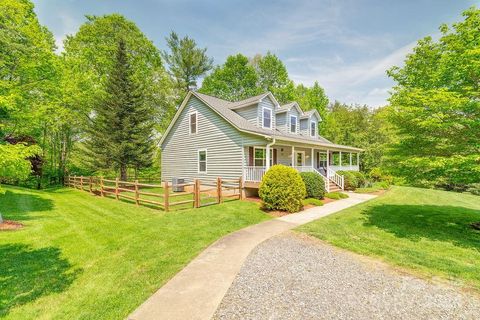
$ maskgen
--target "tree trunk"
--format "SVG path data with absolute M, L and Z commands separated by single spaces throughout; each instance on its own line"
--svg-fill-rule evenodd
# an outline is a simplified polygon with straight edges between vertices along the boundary
M 127 166 L 125 164 L 121 164 L 120 169 L 120 180 L 123 181 L 127 181 Z

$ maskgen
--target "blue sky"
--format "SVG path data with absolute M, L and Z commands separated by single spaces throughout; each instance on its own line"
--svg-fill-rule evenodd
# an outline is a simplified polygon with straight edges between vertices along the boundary
M 74 34 L 83 22 L 86 14 L 100 15 L 119 12 L 136 23 L 158 48 L 165 49 L 165 37 L 172 29 L 181 35 L 186 34 L 194 38 L 200 46 L 208 48 L 208 54 L 212 56 L 217 64 L 223 63 L 228 55 L 242 53 L 249 56 L 270 51 L 280 57 L 286 65 L 291 77 L 295 82 L 310 85 L 316 80 L 324 87 L 330 99 L 350 103 L 368 104 L 373 107 L 384 105 L 393 82 L 386 75 L 384 71 L 393 65 L 401 65 L 406 54 L 411 51 L 417 40 L 428 35 L 438 36 L 438 28 L 441 23 L 451 23 L 461 19 L 461 12 L 471 6 L 480 4 L 480 0 L 376 0 L 336 1 L 330 0 L 308 1 L 304 0 L 266 1 L 252 0 L 230 1 L 210 0 L 204 1 L 118 0 L 35 0 L 36 11 L 42 24 L 46 25 L 54 34 L 60 51 L 65 34 Z

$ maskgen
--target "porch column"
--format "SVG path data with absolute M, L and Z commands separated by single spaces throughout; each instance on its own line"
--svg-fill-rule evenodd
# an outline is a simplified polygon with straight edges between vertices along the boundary
M 266 171 L 268 171 L 270 167 L 270 147 L 267 143 L 266 148 Z
M 327 171 L 326 174 L 328 178 L 328 172 L 330 164 L 330 155 L 329 155 L 330 153 L 328 149 L 326 151 L 327 158 L 327 162 L 326 169 Z
M 357 153 L 357 165 L 359 169 L 359 153 Z
M 339 151 L 339 165 L 341 168 L 342 164 L 342 153 L 343 152 Z
M 351 171 L 352 163 L 352 154 L 350 151 L 349 156 L 349 163 L 350 169 Z
M 292 144 L 292 148 L 291 161 L 291 166 L 294 167 L 295 167 L 295 149 L 293 145 Z
M 313 169 L 314 165 L 314 150 L 315 149 L 311 148 L 311 166 Z

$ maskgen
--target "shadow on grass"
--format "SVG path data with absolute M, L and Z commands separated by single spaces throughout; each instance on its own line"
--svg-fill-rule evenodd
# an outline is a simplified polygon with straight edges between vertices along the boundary
M 476 250 L 480 250 L 480 232 L 475 230 L 471 227 L 471 223 L 480 221 L 480 210 L 476 210 L 462 207 L 448 206 L 420 205 L 379 205 L 370 207 L 362 212 L 367 218 L 366 225 L 375 226 L 393 234 L 398 237 L 418 241 L 423 238 L 435 241 L 441 241 L 450 242 L 455 245 Z
M 32 219 L 28 214 L 32 212 L 48 211 L 54 209 L 54 204 L 52 200 L 30 193 L 14 192 L 16 191 L 7 190 L 4 194 L 0 195 L 0 211 L 5 219 L 21 221 L 22 220 L 28 220 Z
M 58 248 L 50 247 L 35 249 L 22 244 L 0 245 L 0 317 L 5 316 L 11 308 L 28 303 L 48 294 L 62 292 L 71 284 L 81 271 L 81 269 L 71 270 L 71 264 L 65 259 L 60 257 L 60 251 Z

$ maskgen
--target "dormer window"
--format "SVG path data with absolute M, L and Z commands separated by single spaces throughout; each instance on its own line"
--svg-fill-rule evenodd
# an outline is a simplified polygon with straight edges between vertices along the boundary
M 263 107 L 265 108 L 262 109 L 262 124 L 263 128 L 271 129 L 272 127 L 272 109 Z
M 310 124 L 310 133 L 311 137 L 316 137 L 317 133 L 317 125 L 315 121 L 311 121 Z
M 189 133 L 192 134 L 196 134 L 197 132 L 197 112 L 191 112 L 189 116 Z
M 297 131 L 297 116 L 293 115 L 291 115 L 290 118 L 290 133 L 296 133 Z

